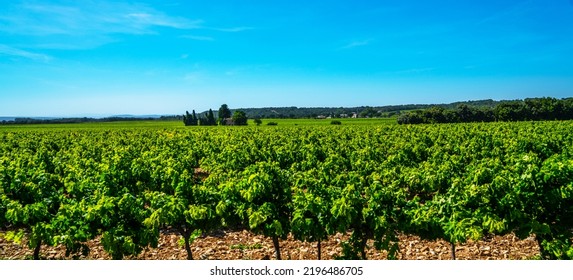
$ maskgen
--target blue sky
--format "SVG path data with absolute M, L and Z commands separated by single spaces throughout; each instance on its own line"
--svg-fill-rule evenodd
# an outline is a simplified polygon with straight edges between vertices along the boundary
M 561 98 L 573 96 L 573 0 L 492 0 L 472 1 L 448 0 L 426 1 L 411 0 L 351 1 L 237 1 L 223 0 L 201 1 L 124 1 L 96 0 L 74 1 L 0 0 L 0 116 L 101 116 L 117 114 L 180 114 L 187 110 L 217 109 L 224 102 L 232 108 L 247 107 L 291 106 L 306 107 L 380 105 L 415 103 L 438 103 L 482 99 L 511 99 L 546 96 Z

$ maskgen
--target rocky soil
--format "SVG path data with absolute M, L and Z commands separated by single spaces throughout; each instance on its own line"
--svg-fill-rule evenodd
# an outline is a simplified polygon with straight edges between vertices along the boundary
M 192 245 L 193 259 L 226 260 L 238 260 L 275 259 L 272 240 L 263 236 L 255 235 L 247 231 L 235 231 L 221 232 L 196 239 Z M 518 260 L 535 258 L 539 253 L 539 248 L 533 237 L 521 240 L 511 234 L 504 236 L 495 236 L 475 242 L 471 241 L 465 244 L 456 246 L 456 258 L 463 260 Z M 422 240 L 417 236 L 400 236 L 399 248 L 400 246 L 399 260 L 451 260 L 450 244 L 442 240 L 428 241 Z M 138 256 L 130 259 L 157 260 L 185 260 L 187 256 L 185 249 L 179 243 L 180 237 L 174 232 L 163 232 L 157 248 L 147 248 Z M 317 244 L 297 241 L 291 237 L 280 242 L 282 259 L 299 260 L 317 260 Z M 20 245 L 7 241 L 0 237 L 0 259 L 30 259 L 33 251 L 27 247 L 24 242 Z M 338 234 L 322 242 L 322 259 L 332 259 L 341 254 L 341 242 L 347 239 L 348 235 Z M 80 259 L 99 260 L 109 260 L 109 255 L 103 250 L 99 238 L 88 242 L 90 253 L 87 257 L 80 257 Z M 55 247 L 42 246 L 41 251 L 42 259 L 72 259 L 65 257 L 65 248 L 61 246 Z M 375 250 L 370 242 L 368 247 L 367 254 L 368 259 L 381 260 L 386 258 L 386 252 Z

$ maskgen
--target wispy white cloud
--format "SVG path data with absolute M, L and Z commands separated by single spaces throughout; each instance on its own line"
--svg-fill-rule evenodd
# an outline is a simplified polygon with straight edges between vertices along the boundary
M 365 40 L 353 41 L 341 47 L 340 49 L 349 49 L 364 46 L 369 45 L 372 40 L 373 39 L 369 39 Z
M 213 37 L 205 36 L 186 35 L 183 35 L 179 37 L 181 38 L 194 40 L 201 41 L 214 41 L 214 39 Z
M 222 28 L 210 27 L 206 27 L 200 26 L 202 27 L 198 27 L 198 29 L 210 30 L 214 31 L 232 33 L 241 32 L 254 29 L 255 28 L 247 27 L 238 27 Z M 216 40 L 213 37 L 209 36 L 186 35 L 185 35 L 183 35 L 178 37 L 182 38 L 200 41 L 212 41 Z
M 51 60 L 52 58 L 49 56 L 44 54 L 31 52 L 16 48 L 11 47 L 3 44 L 0 44 L 0 55 L 3 55 L 16 57 L 20 57 L 33 60 L 38 61 L 46 62 Z
M 147 27 L 152 26 L 156 26 L 169 27 L 179 29 L 190 29 L 199 28 L 203 21 L 201 20 L 188 20 L 184 18 L 176 17 L 172 17 L 153 11 L 151 12 L 139 12 L 127 14 L 125 17 L 128 21 L 127 23 L 130 24 Z
M 101 0 L 83 1 L 48 1 L 28 0 L 7 4 L 7 9 L 0 10 L 0 34 L 4 34 L 34 38 L 33 42 L 37 48 L 66 49 L 82 49 L 91 48 L 117 41 L 118 34 L 157 34 L 164 28 L 183 30 L 201 29 L 222 32 L 239 32 L 252 29 L 244 26 L 223 28 L 206 26 L 203 20 L 170 15 L 148 5 L 131 2 L 121 2 Z M 181 37 L 189 39 L 203 41 L 213 41 L 214 37 L 186 35 Z
M 198 28 L 203 21 L 170 16 L 145 5 L 124 3 L 117 3 L 102 1 L 95 1 L 86 6 L 84 2 L 72 2 L 67 5 L 36 3 L 25 3 L 14 6 L 9 14 L 0 14 L 0 31 L 13 34 L 42 36 L 53 35 L 67 35 L 106 34 L 119 33 L 132 34 L 153 33 L 153 27 L 166 27 L 180 29 L 189 29 Z

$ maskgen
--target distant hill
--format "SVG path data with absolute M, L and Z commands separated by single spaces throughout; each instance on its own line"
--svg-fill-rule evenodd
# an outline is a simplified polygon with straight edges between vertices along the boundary
M 161 115 L 136 115 L 125 114 L 121 115 L 115 115 L 108 117 L 111 118 L 121 118 L 128 119 L 132 118 L 141 119 L 158 119 L 162 117 Z
M 573 119 L 573 98 L 567 98 L 559 99 L 547 97 L 541 98 L 527 98 L 523 100 L 517 100 L 494 103 L 483 103 L 470 104 L 458 103 L 455 108 L 444 108 L 436 107 L 420 110 L 409 111 L 399 115 L 397 119 L 398 124 L 440 123 L 457 123 L 480 122 L 513 121 L 533 121 L 556 120 L 569 120 Z M 469 106 L 477 104 L 481 106 Z M 496 104 L 491 108 L 491 104 Z
M 248 118 L 309 118 L 332 117 L 390 117 L 406 111 L 425 109 L 433 107 L 441 107 L 447 109 L 453 109 L 463 104 L 471 107 L 486 108 L 493 108 L 499 103 L 505 101 L 495 101 L 491 99 L 486 100 L 466 101 L 457 102 L 446 104 L 414 104 L 398 105 L 376 106 L 346 107 L 276 107 L 254 108 L 243 108 L 231 109 L 232 112 L 239 110 L 244 111 Z M 199 114 L 206 114 L 206 111 Z
M 117 115 L 115 116 L 100 118 L 77 117 L 71 118 L 62 118 L 40 117 L 0 117 L 0 124 L 10 125 L 11 124 L 58 124 L 73 123 L 104 122 L 127 121 L 139 121 L 146 120 L 144 121 L 161 120 L 177 120 L 181 119 L 181 116 L 171 116 L 149 115 Z

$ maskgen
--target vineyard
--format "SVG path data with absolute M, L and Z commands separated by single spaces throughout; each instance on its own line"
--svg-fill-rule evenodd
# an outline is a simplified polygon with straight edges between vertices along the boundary
M 195 245 L 207 236 L 222 231 L 234 231 L 263 236 L 271 241 L 275 260 L 284 258 L 283 245 L 287 239 L 313 244 L 315 259 L 324 259 L 323 247 L 330 247 L 334 236 L 345 236 L 335 254 L 327 257 L 341 259 L 367 259 L 372 251 L 383 252 L 386 259 L 395 259 L 404 254 L 403 236 L 414 236 L 420 240 L 445 242 L 453 254 L 456 247 L 487 239 L 511 235 L 519 239 L 534 238 L 541 259 L 573 259 L 573 121 L 551 122 L 487 123 L 436 125 L 376 125 L 296 127 L 233 127 L 74 129 L 52 129 L 0 130 L 0 238 L 3 242 L 26 242 L 33 259 L 42 258 L 46 247 L 65 248 L 65 257 L 74 258 L 90 254 L 95 239 L 112 259 L 130 258 L 158 245 L 166 231 L 176 235 L 185 251 L 187 259 L 201 258 L 193 254 Z

